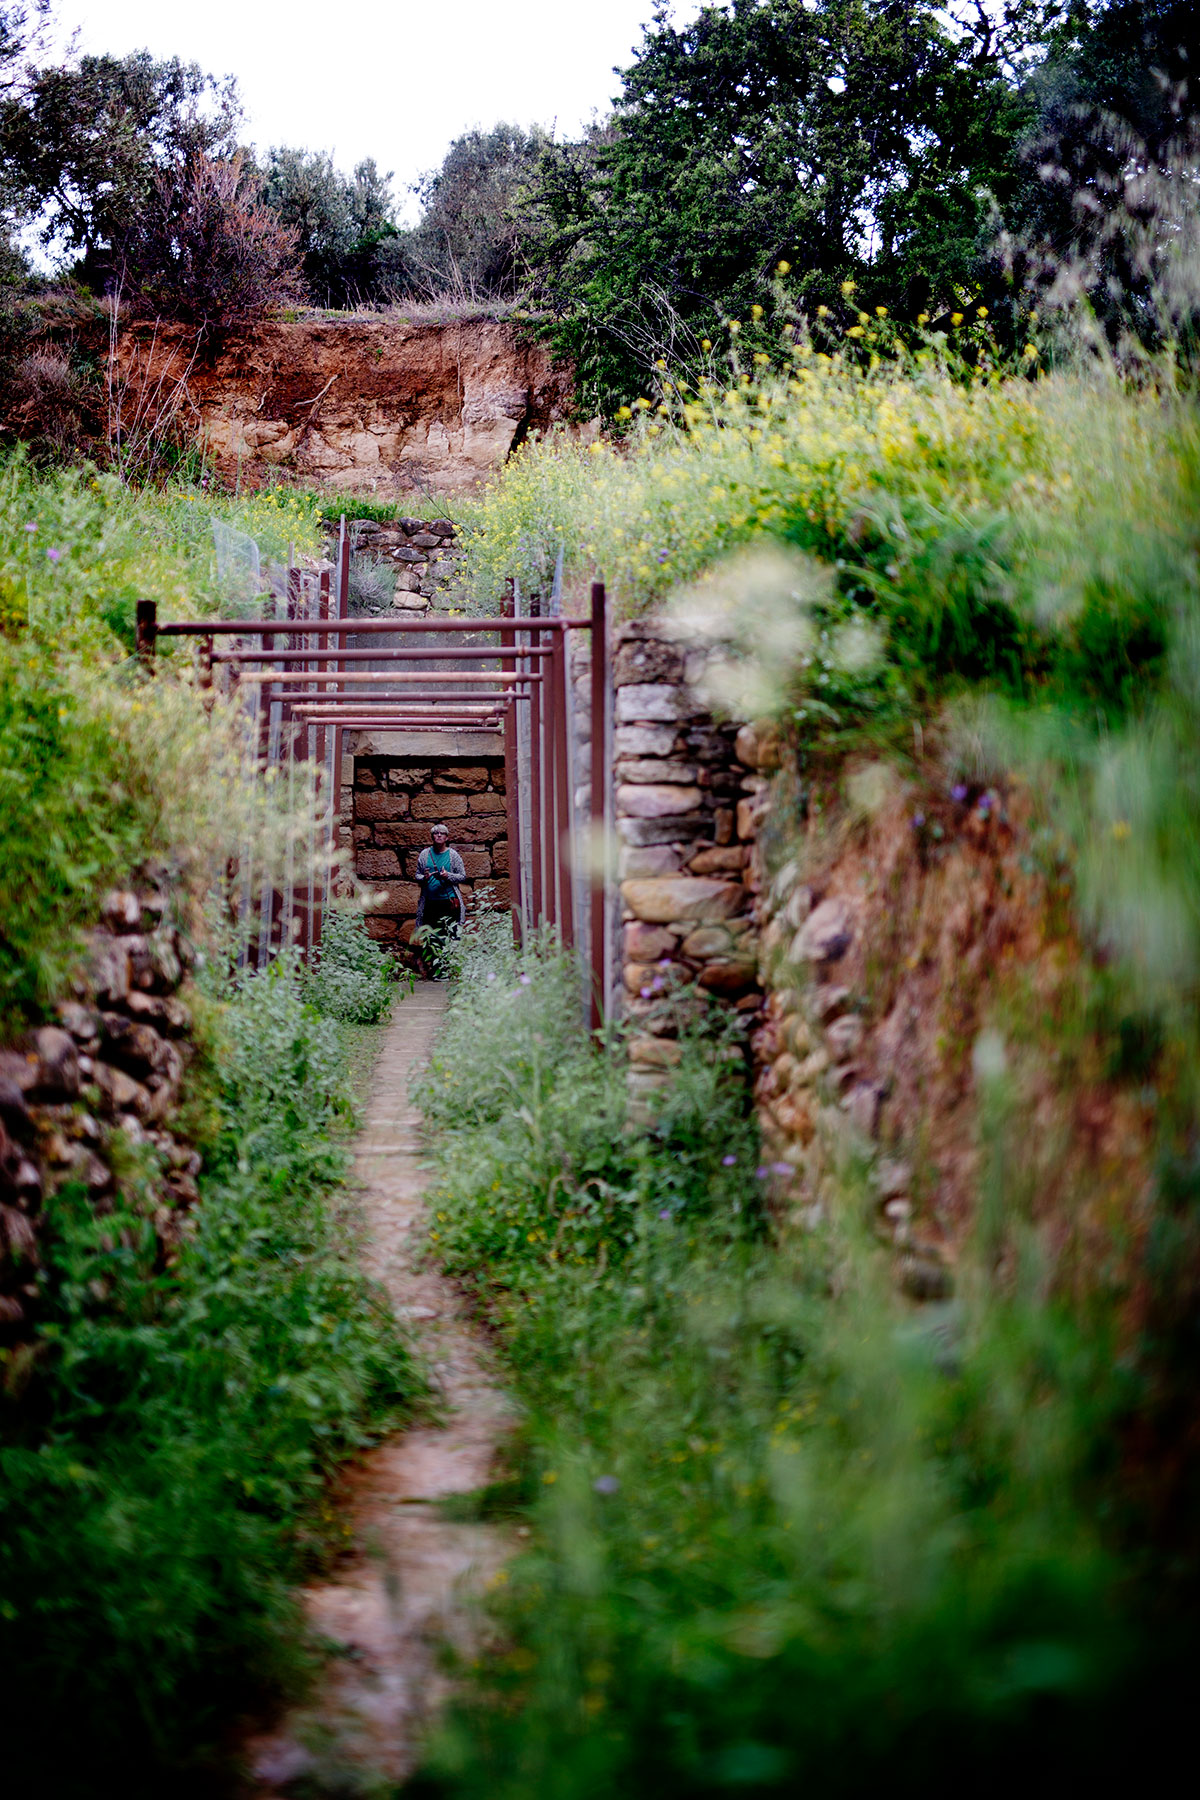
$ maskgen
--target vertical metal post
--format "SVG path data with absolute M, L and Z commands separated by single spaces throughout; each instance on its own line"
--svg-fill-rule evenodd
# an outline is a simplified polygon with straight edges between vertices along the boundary
M 534 930 L 543 923 L 543 890 L 545 819 L 542 791 L 543 767 L 542 731 L 543 727 L 542 697 L 543 681 L 530 682 L 530 784 L 529 807 L 531 862 L 531 890 L 530 901 L 531 923 Z M 540 674 L 544 658 L 532 655 L 529 660 L 533 674 Z M 541 644 L 541 630 L 532 630 L 529 635 L 530 648 L 539 648 Z M 541 604 L 534 596 L 530 602 L 531 612 Z
M 543 882 L 546 922 L 557 931 L 561 921 L 558 853 L 558 785 L 556 774 L 558 736 L 556 721 L 559 704 L 557 689 L 557 668 L 552 646 L 553 632 L 546 631 L 540 634 L 543 644 L 551 653 L 542 659 L 543 667 L 542 698 L 543 702 L 542 737 L 544 878 Z
M 323 895 L 326 908 L 333 879 L 331 859 L 337 850 L 341 823 L 343 728 L 339 725 L 332 730 L 328 837 L 326 867 L 323 877 Z M 341 621 L 350 615 L 350 597 L 351 547 L 344 514 L 340 518 L 337 578 L 337 594 L 336 617 Z M 344 692 L 346 663 L 343 655 L 337 659 L 336 670 L 340 678 L 334 689 L 335 695 Z M 347 647 L 347 637 L 339 631 L 336 647 L 343 652 Z
M 148 668 L 152 668 L 156 649 L 157 625 L 157 602 L 150 600 L 140 600 L 136 602 L 135 627 L 135 645 L 137 657 Z
M 521 848 L 520 841 L 519 771 L 516 725 L 516 700 L 510 696 L 503 711 L 505 784 L 510 900 L 514 940 L 519 948 L 522 941 Z M 515 628 L 502 628 L 499 635 L 502 654 L 500 659 L 502 672 L 514 673 L 516 669 L 515 651 L 517 638 Z M 515 599 L 511 583 L 502 604 L 503 617 L 514 617 Z
M 606 969 L 607 921 L 607 712 L 609 692 L 606 589 L 602 582 L 594 582 L 591 589 L 591 771 L 590 794 L 590 890 L 591 1030 L 602 1028 L 607 1002 Z
M 199 685 L 202 690 L 211 690 L 213 686 L 213 662 L 214 640 L 212 635 L 200 639 L 199 658 Z
M 569 676 L 565 628 L 559 624 L 552 632 L 552 657 L 554 694 L 556 823 L 556 853 L 560 908 L 559 921 L 564 947 L 573 948 L 575 943 L 574 892 L 572 813 L 573 806 L 569 783 L 570 766 L 568 736 L 570 714 L 568 688 Z

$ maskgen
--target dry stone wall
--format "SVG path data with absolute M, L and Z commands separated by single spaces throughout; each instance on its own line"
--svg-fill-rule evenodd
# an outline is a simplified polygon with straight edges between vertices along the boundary
M 457 528 L 451 520 L 404 517 L 389 521 L 353 520 L 349 523 L 352 550 L 359 558 L 370 558 L 377 566 L 394 573 L 394 585 L 390 594 L 385 591 L 365 602 L 359 601 L 354 610 L 382 614 L 393 608 L 423 614 L 435 606 L 443 607 L 460 586 L 463 551 L 457 540 Z M 335 540 L 339 526 L 327 525 L 327 535 Z M 387 583 L 379 584 L 386 591 Z
M 45 1200 L 67 1182 L 80 1182 L 98 1216 L 111 1212 L 116 1188 L 115 1167 L 127 1168 L 131 1154 L 141 1153 L 155 1201 L 152 1220 L 166 1262 L 189 1228 L 189 1210 L 196 1201 L 200 1155 L 173 1133 L 171 1124 L 190 1057 L 191 1012 L 180 992 L 195 958 L 189 937 L 171 922 L 169 892 L 159 884 L 133 891 L 113 891 L 104 901 L 102 923 L 92 932 L 72 997 L 58 1005 L 58 1023 L 44 1025 L 0 1052 L 0 1346 L 25 1340 L 37 1322 L 40 1224 Z
M 738 726 L 716 722 L 696 686 L 703 672 L 703 652 L 689 651 L 660 621 L 638 620 L 623 624 L 616 633 L 614 767 L 621 907 L 622 1010 L 638 1026 L 629 1043 L 630 1081 L 634 1092 L 647 1098 L 669 1081 L 669 1071 L 679 1061 L 678 1030 L 701 994 L 718 998 L 751 1016 L 761 1007 L 754 917 L 759 875 L 751 854 L 765 780 L 740 759 Z
M 504 762 L 502 756 L 458 760 L 367 755 L 355 757 L 352 802 L 354 867 L 361 883 L 377 897 L 367 919 L 368 932 L 378 941 L 401 952 L 411 942 L 419 898 L 416 867 L 421 850 L 429 846 L 431 825 L 440 821 L 448 826 L 451 844 L 462 858 L 469 879 L 463 890 L 469 911 L 477 891 L 485 887 L 498 906 L 509 905 L 509 874 Z

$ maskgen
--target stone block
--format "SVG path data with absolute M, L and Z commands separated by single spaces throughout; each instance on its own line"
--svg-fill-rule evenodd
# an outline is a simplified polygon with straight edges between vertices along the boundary
M 418 793 L 412 796 L 410 812 L 413 819 L 433 821 L 456 819 L 466 816 L 468 809 L 466 794 L 459 793 Z
M 426 785 L 429 781 L 433 772 L 431 767 L 399 764 L 390 766 L 386 771 L 385 785 L 390 789 L 412 792 Z
M 676 1040 L 642 1035 L 630 1039 L 628 1046 L 628 1056 L 631 1064 L 639 1067 L 667 1069 L 677 1066 L 682 1060 L 682 1047 Z
M 503 813 L 495 814 L 480 814 L 456 820 L 451 828 L 450 843 L 460 849 L 465 843 L 488 844 L 507 837 L 507 819 Z
M 391 943 L 397 940 L 399 930 L 397 920 L 393 917 L 368 914 L 365 921 L 365 926 L 368 936 L 376 942 Z
M 698 985 L 707 991 L 729 998 L 742 994 L 757 984 L 756 964 L 737 958 L 725 957 L 715 959 L 704 966 L 697 977 Z
M 677 873 L 683 868 L 684 854 L 680 848 L 670 844 L 644 846 L 624 846 L 620 847 L 618 864 L 621 880 L 639 877 L 658 877 Z
M 622 783 L 649 784 L 694 784 L 700 779 L 701 771 L 698 764 L 686 762 L 675 762 L 668 758 L 648 759 L 617 759 L 616 768 L 617 779 Z
M 727 847 L 733 842 L 735 817 L 732 808 L 718 807 L 715 812 L 713 823 L 713 836 L 718 847 Z
M 430 845 L 430 835 L 428 823 L 415 824 L 411 823 L 383 823 L 375 827 L 375 840 L 377 844 L 390 846 L 403 849 L 420 849 Z
M 490 790 L 482 793 L 472 793 L 468 795 L 468 808 L 471 813 L 504 813 L 506 805 L 505 796 Z
M 692 813 L 702 805 L 703 797 L 701 790 L 697 786 L 670 784 L 619 785 L 616 792 L 616 807 L 618 816 L 630 818 L 655 819 Z
M 698 926 L 686 935 L 681 946 L 682 955 L 694 961 L 707 961 L 711 959 L 731 955 L 740 934 L 735 934 L 725 922 Z
M 615 716 L 617 724 L 669 722 L 686 718 L 703 710 L 695 700 L 679 687 L 672 684 L 651 683 L 627 686 L 616 690 L 615 703 Z
M 853 940 L 853 921 L 848 905 L 839 899 L 829 899 L 822 902 L 809 915 L 797 933 L 789 953 L 792 962 L 824 963 L 837 960 L 848 950 Z
M 745 865 L 748 854 L 747 847 L 742 845 L 703 849 L 691 858 L 688 865 L 689 872 L 698 875 L 713 875 L 739 872 Z
M 743 841 L 755 840 L 764 814 L 762 803 L 757 796 L 748 796 L 738 801 L 736 809 L 736 829 L 738 838 Z
M 401 874 L 400 859 L 394 850 L 372 848 L 358 851 L 355 860 L 355 869 L 360 878 L 367 879 L 395 878 Z
M 635 917 L 649 923 L 667 924 L 676 919 L 693 919 L 699 921 L 721 920 L 735 916 L 744 905 L 745 891 L 741 885 L 710 878 L 678 876 L 656 879 L 625 880 L 621 885 L 622 896 Z
M 681 842 L 707 835 L 712 823 L 703 812 L 689 815 L 669 816 L 661 819 L 619 818 L 616 825 L 617 836 L 621 842 L 641 846 L 664 843 Z
M 677 934 L 666 928 L 637 921 L 623 926 L 623 949 L 625 957 L 636 962 L 650 963 L 673 953 L 678 942 Z
M 74 1039 L 68 1031 L 60 1027 L 47 1025 L 35 1031 L 34 1041 L 37 1057 L 37 1077 L 36 1096 L 44 1100 L 60 1101 L 73 1099 L 79 1092 L 80 1074 L 78 1053 Z
M 660 725 L 620 725 L 614 733 L 614 753 L 617 758 L 665 758 L 670 756 L 676 741 L 676 731 L 671 727 Z
M 486 767 L 447 765 L 433 772 L 431 784 L 436 791 L 476 792 L 488 788 L 488 771 Z
M 406 794 L 390 792 L 370 792 L 356 791 L 354 799 L 354 816 L 356 821 L 393 821 L 406 817 L 409 812 L 409 798 Z
M 473 879 L 488 878 L 494 873 L 492 859 L 486 850 L 477 848 L 464 848 L 459 852 L 467 876 Z
M 510 871 L 507 839 L 495 842 L 491 848 L 491 856 L 493 872 L 497 875 L 509 876 Z
M 376 898 L 368 917 L 380 914 L 406 916 L 415 915 L 419 901 L 420 889 L 416 882 L 401 881 L 381 884 L 373 889 Z
M 628 641 L 618 646 L 613 665 L 615 686 L 670 683 L 677 684 L 683 682 L 685 671 L 685 656 L 680 647 L 659 639 L 648 638 Z

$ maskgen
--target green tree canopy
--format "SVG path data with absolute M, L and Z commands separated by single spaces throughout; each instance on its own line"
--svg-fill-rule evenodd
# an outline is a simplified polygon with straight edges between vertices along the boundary
M 151 198 L 158 175 L 196 156 L 220 157 L 234 154 L 240 108 L 233 80 L 220 81 L 177 59 L 158 61 L 144 50 L 121 58 L 102 54 L 24 72 L 0 92 L 0 164 L 6 188 L 41 225 L 43 240 L 79 257 L 77 272 L 94 285 L 103 286 L 119 263 L 122 237 Z
M 544 152 L 536 188 L 537 225 L 527 246 L 544 301 L 566 322 L 563 334 L 597 400 L 629 387 L 650 352 L 678 330 L 709 334 L 723 313 L 743 313 L 757 299 L 779 260 L 791 264 L 802 303 L 836 300 L 842 281 L 855 278 L 863 293 L 909 312 L 949 305 L 975 272 L 990 193 L 1004 201 L 1017 180 L 1015 142 L 1027 112 L 1014 76 L 1040 8 L 1025 5 L 993 20 L 985 11 L 956 26 L 925 0 L 728 0 L 676 29 L 659 10 L 633 65 L 624 72 L 610 132 Z

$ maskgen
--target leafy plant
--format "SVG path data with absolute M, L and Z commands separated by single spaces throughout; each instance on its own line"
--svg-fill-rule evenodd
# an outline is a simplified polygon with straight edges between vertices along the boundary
M 35 1354 L 7 1361 L 8 1395 L 0 1405 L 0 1659 L 7 1702 L 6 1755 L 15 1778 L 34 1780 L 52 1754 L 56 1792 L 90 1796 L 117 1779 L 135 1795 L 217 1765 L 227 1716 L 256 1684 L 295 1681 L 302 1668 L 293 1585 L 324 1551 L 332 1520 L 324 1485 L 339 1460 L 403 1418 L 421 1386 L 391 1317 L 356 1267 L 351 1223 L 339 1186 L 346 1160 L 337 1140 L 349 1117 L 339 1029 L 306 1006 L 296 974 L 278 963 L 267 976 L 249 979 L 211 1014 L 209 1093 L 217 1124 L 206 1146 L 201 1201 L 184 1225 L 177 1258 L 163 1269 L 150 1219 L 159 1203 L 150 1151 L 133 1160 L 112 1213 L 101 1218 L 81 1188 L 68 1184 L 48 1204 L 38 1285 L 43 1322 Z M 67 1708 L 75 1722 L 68 1742 L 60 1732 Z
M 323 921 L 321 945 L 316 965 L 307 978 L 305 992 L 311 1004 L 327 1017 L 355 1024 L 378 1024 L 386 1017 L 394 996 L 397 970 L 394 958 L 368 936 L 362 914 L 341 908 L 328 910 Z

